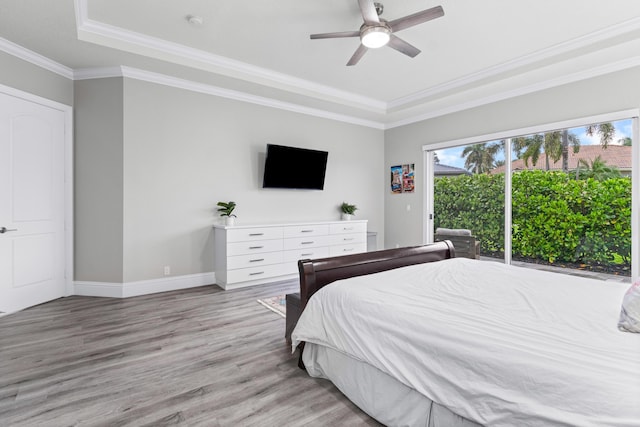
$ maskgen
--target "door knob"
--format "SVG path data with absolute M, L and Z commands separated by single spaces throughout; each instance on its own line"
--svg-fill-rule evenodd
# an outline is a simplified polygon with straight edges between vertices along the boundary
M 0 230 L 0 234 L 4 234 L 4 233 L 13 231 L 17 231 L 17 229 L 8 229 L 5 227 L 1 227 Z

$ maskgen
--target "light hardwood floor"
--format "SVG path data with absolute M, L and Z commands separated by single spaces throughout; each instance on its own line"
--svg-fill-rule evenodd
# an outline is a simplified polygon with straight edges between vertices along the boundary
M 57 300 L 0 318 L 0 426 L 118 426 L 141 425 L 158 426 L 179 424 L 193 426 L 336 426 L 380 425 L 349 402 L 329 381 L 311 378 L 299 368 L 284 339 L 285 319 L 257 304 L 256 299 L 296 291 L 298 285 L 280 284 L 226 291 L 212 286 L 124 299 L 115 299 L 74 296 Z

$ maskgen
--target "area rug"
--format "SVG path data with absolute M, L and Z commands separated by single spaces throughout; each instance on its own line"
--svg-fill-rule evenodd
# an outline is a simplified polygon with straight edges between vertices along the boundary
M 271 297 L 262 299 L 258 299 L 257 302 L 276 313 L 283 317 L 286 317 L 286 299 L 285 295 L 279 295 Z

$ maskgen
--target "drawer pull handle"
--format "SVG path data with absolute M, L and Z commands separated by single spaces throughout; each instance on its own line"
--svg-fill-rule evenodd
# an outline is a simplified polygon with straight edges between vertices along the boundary
M 302 233 L 309 233 L 315 231 L 312 229 L 308 230 L 301 230 Z
M 344 241 L 351 241 L 355 239 L 356 238 L 343 238 Z
M 264 248 L 264 246 L 250 246 L 249 249 L 260 249 Z
M 315 253 L 302 253 L 301 256 L 310 256 L 314 254 Z
M 264 271 L 259 271 L 261 272 L 255 272 L 248 274 L 251 276 L 259 275 L 264 274 Z
M 249 236 L 262 236 L 265 234 L 263 233 L 250 233 Z
M 313 241 L 304 241 L 300 243 L 304 245 L 308 244 L 312 244 L 315 242 Z
M 351 227 L 343 227 L 343 230 L 346 231 L 352 230 L 355 228 Z
M 346 249 L 347 248 L 343 249 L 343 251 L 348 252 L 355 250 L 353 249 L 355 248 L 350 248 Z
M 264 261 L 264 258 L 260 259 L 252 259 L 248 261 L 250 262 L 260 262 Z

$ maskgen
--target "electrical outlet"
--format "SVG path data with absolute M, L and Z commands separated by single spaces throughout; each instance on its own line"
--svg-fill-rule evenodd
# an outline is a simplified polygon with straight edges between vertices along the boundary
M 164 275 L 167 276 L 171 274 L 171 271 L 170 266 L 164 266 Z

